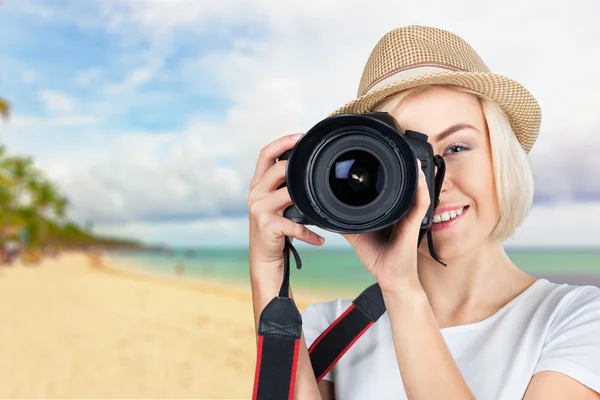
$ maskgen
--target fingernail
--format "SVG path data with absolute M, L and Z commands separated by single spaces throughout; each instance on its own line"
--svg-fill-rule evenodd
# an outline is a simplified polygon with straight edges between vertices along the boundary
M 325 242 L 325 238 L 321 237 L 319 237 L 319 241 L 321 245 L 322 244 Z
M 299 140 L 303 135 L 303 133 L 297 133 L 299 134 L 295 134 L 290 137 L 294 140 Z

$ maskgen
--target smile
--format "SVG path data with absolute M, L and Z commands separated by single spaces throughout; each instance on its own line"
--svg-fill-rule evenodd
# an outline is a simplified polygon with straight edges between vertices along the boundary
M 463 207 L 459 207 L 454 209 L 446 210 L 440 213 L 436 213 L 433 218 L 433 223 L 431 229 L 436 231 L 448 228 L 457 223 L 465 214 L 469 207 L 465 206 Z

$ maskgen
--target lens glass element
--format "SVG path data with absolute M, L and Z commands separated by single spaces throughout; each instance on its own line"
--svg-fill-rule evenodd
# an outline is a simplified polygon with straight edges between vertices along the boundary
M 334 196 L 341 202 L 347 205 L 354 206 L 364 206 L 375 200 L 382 191 L 384 180 L 384 174 L 382 166 L 378 159 L 372 153 L 362 150 L 352 150 L 339 156 L 334 162 L 329 174 L 329 185 Z

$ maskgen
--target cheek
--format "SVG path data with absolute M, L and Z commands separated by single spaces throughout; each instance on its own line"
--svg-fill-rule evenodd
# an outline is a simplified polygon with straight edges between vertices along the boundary
M 485 164 L 481 167 L 481 163 L 478 168 L 473 168 L 470 174 L 470 183 L 469 187 L 472 194 L 479 220 L 480 219 L 484 219 L 495 220 L 499 211 L 495 189 L 493 171 L 492 167 Z
M 490 213 L 495 214 L 494 209 L 497 209 L 497 202 L 494 184 L 494 178 L 492 165 L 488 160 L 479 157 L 475 157 L 467 162 L 458 162 L 450 167 L 452 168 L 453 179 L 464 195 L 470 198 L 477 211 L 482 212 L 489 215 Z

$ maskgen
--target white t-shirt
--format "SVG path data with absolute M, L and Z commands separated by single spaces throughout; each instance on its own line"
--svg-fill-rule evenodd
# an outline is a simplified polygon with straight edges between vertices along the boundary
M 592 286 L 575 286 L 554 283 L 544 279 L 539 279 L 527 289 L 490 317 L 476 323 L 440 329 L 443 337 L 471 391 L 478 400 L 522 399 L 533 375 L 546 369 L 564 373 L 600 393 L 600 288 Z M 406 400 L 393 345 L 387 311 L 347 352 L 323 379 L 334 382 L 336 398 L 344 400 L 385 399 Z M 339 300 L 310 304 L 303 314 L 303 329 L 308 347 L 340 315 L 351 305 L 352 300 Z

